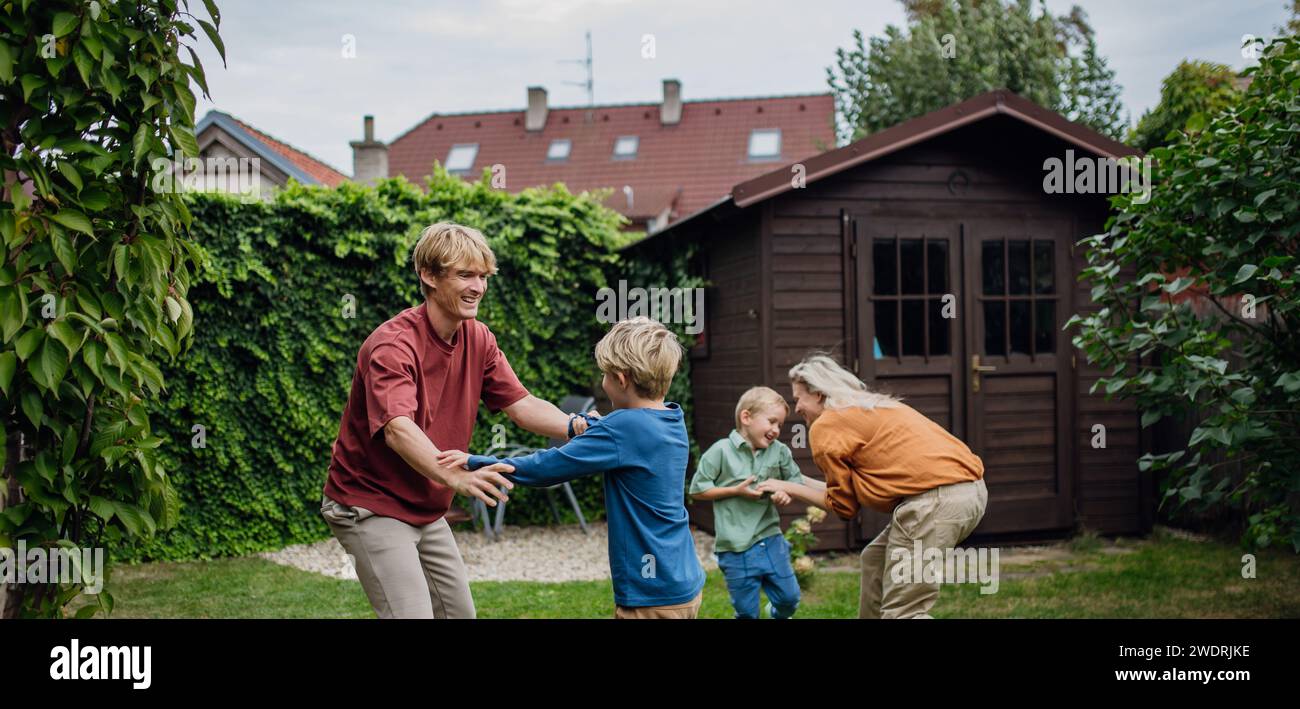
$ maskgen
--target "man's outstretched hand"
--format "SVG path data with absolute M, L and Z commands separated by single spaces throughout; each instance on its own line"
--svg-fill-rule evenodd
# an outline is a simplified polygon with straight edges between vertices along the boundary
M 500 473 L 514 472 L 513 466 L 503 463 L 497 463 L 472 471 L 460 467 L 451 469 L 448 484 L 456 493 L 477 498 L 490 507 L 495 507 L 498 500 L 502 502 L 508 501 L 508 494 L 499 488 L 513 489 L 514 484 Z

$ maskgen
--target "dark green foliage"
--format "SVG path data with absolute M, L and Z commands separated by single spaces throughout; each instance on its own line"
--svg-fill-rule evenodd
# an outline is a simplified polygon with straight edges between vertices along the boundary
M 1080 276 L 1093 284 L 1092 299 L 1103 307 L 1097 312 L 1070 320 L 1081 328 L 1074 340 L 1091 361 L 1111 369 L 1097 384 L 1109 394 L 1134 398 L 1143 412 L 1143 427 L 1165 418 L 1191 417 L 1198 422 L 1182 450 L 1142 458 L 1141 468 L 1168 472 L 1163 501 L 1177 509 L 1238 512 L 1247 522 L 1243 541 L 1251 546 L 1288 545 L 1300 552 L 1300 276 L 1297 272 L 1300 219 L 1300 39 L 1290 35 L 1268 44 L 1242 98 L 1212 116 L 1197 113 L 1174 144 L 1152 150 L 1154 187 L 1148 203 L 1129 193 L 1112 198 L 1119 213 L 1108 222 L 1106 232 L 1086 239 L 1088 266 Z M 1242 476 L 1229 474 L 1240 465 Z M 1137 277 L 1120 274 L 1132 268 Z
M 181 364 L 167 373 L 169 394 L 155 418 L 167 443 L 160 449 L 184 502 L 179 528 L 159 540 L 129 552 L 127 556 L 172 559 L 234 555 L 320 540 L 329 534 L 318 512 L 330 455 L 361 343 L 379 324 L 423 300 L 408 254 L 421 229 L 431 223 L 450 220 L 482 229 L 498 258 L 499 274 L 491 279 L 481 313 L 523 383 L 538 397 L 557 402 L 569 393 L 594 393 L 600 377 L 591 352 L 607 327 L 596 320 L 596 293 L 619 268 L 613 248 L 624 239 L 618 231 L 621 218 L 589 196 L 572 196 L 562 187 L 529 190 L 513 195 L 491 188 L 487 181 L 468 183 L 439 170 L 425 192 L 398 178 L 368 188 L 348 183 L 333 190 L 292 185 L 266 204 L 245 204 L 224 196 L 203 195 L 192 198 L 196 239 L 206 253 L 204 269 L 193 291 L 196 326 L 204 333 Z M 483 409 L 475 431 L 472 450 L 483 451 L 492 443 L 494 424 L 503 424 L 508 441 L 543 446 L 543 439 L 514 427 L 502 413 L 491 415 Z M 506 517 L 511 524 L 546 522 L 551 514 L 541 491 L 516 488 Z M 605 506 L 599 477 L 573 483 L 586 514 L 599 518 Z M 206 448 L 191 447 L 194 425 L 204 426 Z M 356 317 L 343 317 L 351 302 Z

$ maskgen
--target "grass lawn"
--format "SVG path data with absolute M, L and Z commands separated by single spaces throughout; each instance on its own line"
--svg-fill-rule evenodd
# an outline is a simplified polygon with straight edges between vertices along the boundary
M 995 594 L 981 594 L 978 584 L 946 585 L 932 614 L 944 618 L 1300 618 L 1300 555 L 1274 549 L 1257 555 L 1256 578 L 1243 579 L 1240 549 L 1220 542 L 1192 541 L 1158 533 L 1149 539 L 1084 542 L 1068 553 L 1021 563 L 1002 560 L 1000 586 Z M 374 618 L 359 584 L 298 570 L 253 557 L 202 562 L 145 564 L 115 568 L 109 587 L 117 602 L 113 618 Z M 476 582 L 471 585 L 480 618 L 612 618 L 613 604 L 610 581 L 559 582 Z M 798 618 L 856 618 L 860 577 L 854 570 L 828 570 L 822 571 L 804 596 Z M 708 575 L 700 618 L 729 618 L 732 613 L 722 575 L 715 570 Z

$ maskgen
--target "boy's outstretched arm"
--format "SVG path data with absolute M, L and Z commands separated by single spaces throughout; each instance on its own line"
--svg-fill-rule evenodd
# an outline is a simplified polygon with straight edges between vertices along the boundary
M 578 477 L 600 473 L 619 467 L 619 449 L 610 427 L 603 425 L 594 425 L 563 446 L 541 451 L 525 456 L 505 458 L 470 455 L 465 465 L 471 470 L 499 462 L 514 466 L 514 472 L 505 476 L 518 483 L 530 486 L 548 486 L 558 484 Z

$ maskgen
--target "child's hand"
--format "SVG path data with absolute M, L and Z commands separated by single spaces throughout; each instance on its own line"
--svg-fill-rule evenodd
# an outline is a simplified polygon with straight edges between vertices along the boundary
M 437 462 L 439 466 L 457 469 L 467 468 L 469 454 L 465 452 L 457 450 L 444 450 L 439 453 L 437 457 Z
M 792 498 L 787 492 L 780 490 L 775 490 L 772 495 L 772 501 L 777 505 L 783 507 L 792 503 Z
M 753 500 L 758 500 L 762 498 L 764 492 L 761 488 L 761 483 L 759 488 L 749 488 L 750 484 L 754 482 L 755 478 L 751 476 L 739 483 L 731 487 L 737 497 L 738 496 Z
M 515 471 L 515 467 L 509 463 L 499 462 L 478 469 L 482 472 L 499 473 L 512 473 Z

